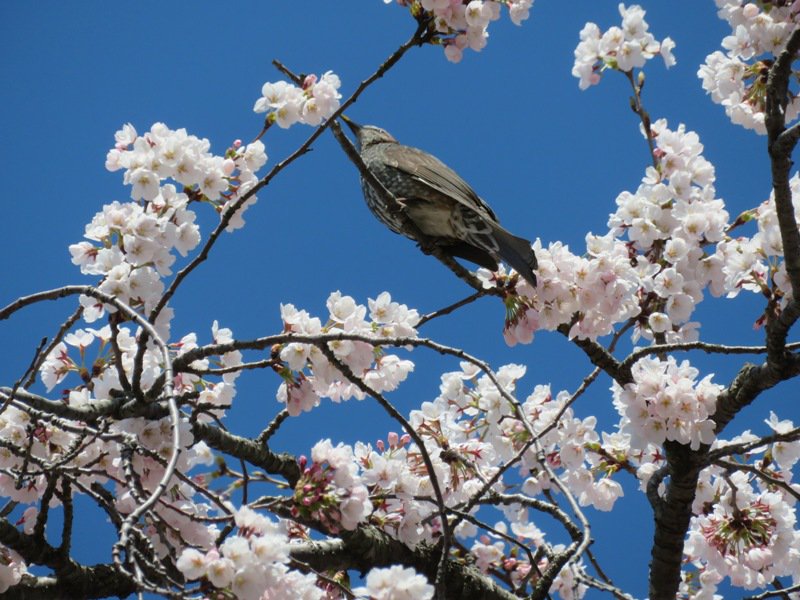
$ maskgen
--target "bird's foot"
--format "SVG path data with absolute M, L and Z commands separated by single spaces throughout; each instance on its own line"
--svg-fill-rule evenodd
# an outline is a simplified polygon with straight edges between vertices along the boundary
M 432 255 L 436 246 L 436 243 L 426 243 L 418 241 L 417 245 L 421 252 L 426 255 Z
M 406 198 L 399 197 L 395 197 L 396 205 L 390 206 L 388 211 L 394 215 L 407 214 L 407 209 Z

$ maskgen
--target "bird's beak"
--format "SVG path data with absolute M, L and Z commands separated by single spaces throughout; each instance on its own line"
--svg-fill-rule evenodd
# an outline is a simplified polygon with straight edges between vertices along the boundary
M 340 117 L 348 126 L 355 135 L 357 136 L 362 127 L 362 126 L 356 123 L 346 116 L 343 113 Z

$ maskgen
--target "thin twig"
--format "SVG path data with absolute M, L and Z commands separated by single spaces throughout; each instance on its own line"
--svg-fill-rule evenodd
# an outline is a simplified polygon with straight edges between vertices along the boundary
M 41 364 L 40 359 L 42 356 L 42 352 L 47 342 L 47 338 L 43 338 L 35 350 L 33 358 L 31 362 L 23 374 L 13 385 L 10 392 L 0 408 L 0 415 L 2 415 L 16 395 L 18 390 L 22 386 L 24 381 L 29 380 L 31 376 L 34 378 L 40 364 Z
M 462 307 L 471 303 L 488 294 L 483 290 L 479 290 L 463 299 L 445 307 L 422 316 L 417 323 L 417 328 L 423 325 L 427 322 L 436 318 L 449 314 Z
M 699 341 L 693 342 L 685 342 L 666 344 L 657 344 L 647 347 L 637 349 L 630 353 L 620 364 L 620 368 L 629 368 L 637 361 L 644 356 L 655 354 L 682 351 L 700 350 L 708 354 L 763 354 L 768 351 L 766 346 L 730 346 L 722 344 L 716 344 Z M 800 343 L 786 344 L 787 350 L 791 350 L 800 349 Z
M 232 218 L 245 203 L 269 183 L 277 175 L 297 159 L 307 153 L 314 142 L 348 107 L 355 103 L 364 90 L 376 80 L 384 75 L 412 46 L 419 45 L 425 41 L 425 30 L 420 26 L 411 37 L 395 51 L 388 58 L 373 75 L 362 81 L 349 98 L 344 101 L 328 120 L 323 123 L 291 154 L 279 163 L 251 189 L 226 209 L 220 218 L 220 222 L 211 234 L 198 255 L 185 267 L 179 271 L 149 316 L 149 321 L 154 322 L 157 317 L 169 301 L 182 281 L 200 264 L 206 260 L 212 247 L 229 224 Z
M 633 70 L 623 72 L 632 87 L 634 95 L 630 100 L 630 104 L 631 108 L 640 118 L 650 153 L 650 157 L 654 168 L 658 169 L 658 160 L 656 156 L 654 136 L 651 126 L 651 122 L 649 114 L 644 107 L 641 96 L 644 80 L 644 74 L 641 70 L 638 84 L 634 79 Z

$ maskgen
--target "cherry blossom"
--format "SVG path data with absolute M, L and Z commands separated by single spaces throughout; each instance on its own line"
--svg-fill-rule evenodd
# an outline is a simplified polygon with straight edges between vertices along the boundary
M 365 586 L 354 589 L 354 593 L 361 597 L 369 598 L 371 600 L 428 600 L 434 596 L 434 587 L 427 582 L 424 576 L 418 574 L 411 568 L 404 568 L 398 565 L 387 568 L 374 568 L 366 575 Z
M 367 338 L 396 336 L 416 337 L 415 325 L 419 319 L 417 311 L 392 301 L 390 295 L 385 292 L 368 301 L 371 321 L 366 320 L 367 308 L 356 304 L 353 298 L 334 292 L 327 301 L 330 316 L 324 326 L 319 318 L 310 316 L 308 312 L 296 309 L 293 305 L 281 305 L 281 312 L 285 330 L 306 335 L 329 335 L 339 333 L 363 336 Z M 320 398 L 327 397 L 337 402 L 353 398 L 363 400 L 366 393 L 351 383 L 345 383 L 335 364 L 331 364 L 319 348 L 310 344 L 292 342 L 282 346 L 278 351 L 287 368 L 282 373 L 284 380 L 277 392 L 278 401 L 286 404 L 290 414 L 294 416 L 310 410 L 319 404 Z M 414 368 L 413 362 L 385 352 L 376 353 L 373 346 L 365 341 L 343 339 L 327 343 L 334 356 L 361 378 L 375 391 L 380 392 L 394 390 Z
M 600 82 L 601 76 L 606 69 L 613 69 L 628 72 L 636 68 L 641 69 L 649 59 L 661 54 L 667 67 L 673 66 L 676 62 L 672 52 L 675 46 L 674 41 L 668 37 L 659 43 L 648 30 L 649 26 L 644 19 L 645 11 L 638 5 L 627 6 L 620 2 L 618 11 L 622 17 L 621 27 L 612 27 L 603 33 L 595 23 L 588 23 L 580 33 L 580 42 L 574 51 L 575 59 L 572 74 L 580 80 L 580 89 L 585 89 Z
M 468 49 L 480 52 L 487 44 L 489 23 L 500 18 L 502 6 L 506 6 L 510 20 L 518 26 L 528 19 L 534 0 L 474 0 L 454 2 L 450 0 L 419 0 L 413 3 L 406 0 L 396 0 L 397 4 L 409 7 L 411 14 L 418 19 L 420 9 L 433 19 L 433 26 L 437 35 L 435 40 L 443 46 L 446 58 L 451 62 L 458 63 L 463 59 L 463 50 Z M 384 0 L 388 5 L 393 0 Z
M 796 7 L 791 3 L 743 3 L 738 0 L 716 0 L 719 16 L 730 24 L 733 33 L 723 39 L 721 45 L 727 52 L 716 51 L 708 56 L 698 72 L 703 88 L 711 97 L 712 101 L 723 106 L 732 122 L 762 134 L 766 133 L 765 118 L 766 86 L 765 69 L 785 45 L 795 25 Z M 800 111 L 800 101 L 795 93 L 790 91 L 790 98 L 785 111 L 787 123 L 795 119 Z
M 338 108 L 341 95 L 338 91 L 341 84 L 339 77 L 330 70 L 318 78 L 314 75 L 307 76 L 301 88 L 284 81 L 265 83 L 262 88 L 262 96 L 255 103 L 253 110 L 257 113 L 267 113 L 268 120 L 275 122 L 282 128 L 287 128 L 298 122 L 314 126 L 329 118 Z
M 606 222 L 576 250 L 558 241 L 536 241 L 538 287 L 504 270 L 478 270 L 479 287 L 502 299 L 503 337 L 509 346 L 532 343 L 538 332 L 558 331 L 613 377 L 610 396 L 620 419 L 606 426 L 576 401 L 594 380 L 594 372 L 576 392 L 554 388 L 524 364 L 489 365 L 467 353 L 421 337 L 421 313 L 379 288 L 365 303 L 336 290 L 328 295 L 321 317 L 289 303 L 280 305 L 280 332 L 243 342 L 215 319 L 206 334 L 178 330 L 165 294 L 177 280 L 170 278 L 202 242 L 199 206 L 212 206 L 229 232 L 245 225 L 241 214 L 256 201 L 257 171 L 268 162 L 264 142 L 234 140 L 222 155 L 211 154 L 211 142 L 158 122 L 142 135 L 129 123 L 117 130 L 105 164 L 129 186 L 130 200 L 109 202 L 85 226 L 84 239 L 68 247 L 73 264 L 109 297 L 80 297 L 82 323 L 71 323 L 33 364 L 47 393 L 62 386 L 55 399 L 33 397 L 22 384 L 5 397 L 0 415 L 0 491 L 18 511 L 17 534 L 34 536 L 45 509 L 68 511 L 66 493 L 91 494 L 116 522 L 121 539 L 132 536 L 148 556 L 176 567 L 200 595 L 246 599 L 360 597 L 380 599 L 431 598 L 436 590 L 426 576 L 402 565 L 370 569 L 362 585 L 350 591 L 338 574 L 318 573 L 292 556 L 302 546 L 369 528 L 410 550 L 442 548 L 477 571 L 526 591 L 553 565 L 548 593 L 582 599 L 593 582 L 577 548 L 586 507 L 607 513 L 636 486 L 654 505 L 667 500 L 674 446 L 699 459 L 695 493 L 684 553 L 694 578 L 684 572 L 681 592 L 692 598 L 713 598 L 723 580 L 751 590 L 800 572 L 795 506 L 800 488 L 792 479 L 800 454 L 795 423 L 774 413 L 733 437 L 725 432 L 728 389 L 662 344 L 698 340 L 695 310 L 709 295 L 732 301 L 742 291 L 762 295 L 773 312 L 755 316 L 757 326 L 793 301 L 774 195 L 732 222 L 724 201 L 716 195 L 716 174 L 696 131 L 647 116 L 637 108 L 652 162 L 630 189 L 619 192 Z M 734 122 L 764 132 L 764 71 L 796 26 L 798 4 L 716 0 L 732 31 L 700 70 L 703 86 Z M 590 22 L 581 31 L 573 69 L 582 90 L 599 82 L 604 71 L 620 71 L 630 78 L 656 56 L 674 66 L 673 39 L 655 40 L 641 7 L 619 4 L 621 23 L 604 31 Z M 488 43 L 488 28 L 505 10 L 517 26 L 528 17 L 533 0 L 397 0 L 422 23 L 452 62 Z M 284 422 L 295 424 L 326 400 L 336 403 L 352 399 L 376 401 L 403 427 L 370 442 L 338 439 L 335 427 L 298 457 L 276 453 L 271 437 Z M 294 83 L 266 82 L 253 109 L 281 127 L 324 124 L 340 108 L 340 79 L 331 71 Z M 240 405 L 236 387 L 243 369 L 265 368 L 273 379 L 277 416 L 249 440 L 233 435 L 221 426 L 229 410 Z M 402 411 L 388 400 L 432 350 L 452 361 L 435 388 Z M 29 566 L 12 548 L 0 544 L 0 593 L 21 581 Z M 568 504 L 572 545 L 568 548 L 539 526 L 539 508 L 558 516 Z M 635 354 L 619 361 L 614 347 L 628 330 Z M 246 449 L 238 465 L 221 457 L 233 447 Z M 796 118 L 797 98 L 790 94 L 786 118 Z M 800 193 L 800 175 L 788 182 L 793 195 Z M 54 485 L 50 471 L 70 475 Z M 250 492 L 271 485 L 273 496 Z M 259 466 L 240 474 L 245 460 Z
M 714 424 L 709 418 L 716 410 L 716 399 L 723 386 L 711 383 L 711 374 L 697 382 L 698 371 L 686 361 L 678 364 L 672 356 L 666 362 L 653 358 L 645 358 L 636 363 L 632 370 L 634 382 L 623 387 L 613 384 L 614 403 L 622 418 L 620 430 L 631 435 L 631 447 L 644 449 L 648 444 L 661 445 L 667 440 L 680 442 L 696 449 L 702 444 L 709 444 L 714 441 Z

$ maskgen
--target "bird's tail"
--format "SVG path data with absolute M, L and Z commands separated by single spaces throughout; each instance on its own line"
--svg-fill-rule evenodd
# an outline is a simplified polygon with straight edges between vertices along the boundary
M 534 271 L 538 265 L 536 256 L 531 246 L 530 242 L 522 238 L 515 236 L 499 226 L 495 226 L 494 236 L 498 245 L 500 257 L 534 287 L 537 287 L 537 281 Z

